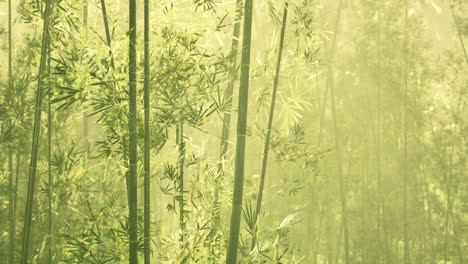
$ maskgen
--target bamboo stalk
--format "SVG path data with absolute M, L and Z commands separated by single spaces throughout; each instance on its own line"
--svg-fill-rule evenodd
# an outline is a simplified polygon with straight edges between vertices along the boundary
M 14 213 L 14 201 L 13 188 L 14 190 L 13 181 L 14 177 L 13 176 L 13 150 L 10 148 L 8 151 L 8 184 L 9 204 L 8 208 L 9 214 L 8 212 L 9 218 L 9 251 L 8 255 L 9 263 L 12 264 L 14 263 L 15 241 L 15 236 Z
M 252 235 L 251 249 L 254 249 L 256 244 L 258 220 L 260 213 L 263 195 L 268 158 L 271 135 L 272 126 L 274 114 L 277 93 L 279 81 L 279 75 L 281 66 L 281 62 L 283 50 L 286 27 L 287 22 L 288 8 L 288 1 L 285 1 L 284 6 L 282 25 L 279 44 L 277 61 L 276 66 L 271 102 L 266 136 L 264 146 L 263 157 L 261 171 L 259 188 L 257 194 L 256 208 L 254 216 L 254 223 L 256 223 Z
M 150 65 L 149 61 L 150 57 L 149 42 L 150 22 L 149 18 L 150 12 L 149 0 L 144 0 L 144 264 L 150 264 L 151 260 L 151 187 L 150 177 L 151 172 L 150 167 L 150 136 L 151 132 L 149 123 L 150 123 Z M 110 47 L 110 37 L 108 33 L 108 28 L 106 28 L 106 35 Z
M 15 206 L 13 188 L 13 166 L 12 162 L 13 156 L 13 151 L 11 146 L 8 151 L 9 177 L 9 186 L 8 190 L 9 196 L 9 251 L 9 256 L 8 258 L 9 264 L 13 264 L 15 259 L 15 235 L 16 231 L 15 224 Z M 12 74 L 12 11 L 12 5 L 11 0 L 8 0 L 8 88 L 10 91 L 13 89 L 12 82 L 13 81 Z
M 136 45 L 136 0 L 130 0 L 129 3 L 129 117 L 128 121 L 129 137 L 129 164 L 128 185 L 129 215 L 128 219 L 129 223 L 128 231 L 129 237 L 129 264 L 138 264 L 138 235 L 137 237 L 138 228 L 137 217 L 138 203 L 137 188 L 138 190 L 137 177 L 137 167 L 138 165 L 137 148 L 137 78 L 136 74 L 137 68 Z
M 13 235 L 14 233 L 13 240 L 13 245 L 14 245 L 13 249 L 13 254 L 16 254 L 16 219 L 18 203 L 17 204 L 18 190 L 18 183 L 20 171 L 21 159 L 20 150 L 18 150 L 16 154 L 16 165 L 14 189 L 13 200 L 13 216 L 12 220 L 13 224 Z
M 407 143 L 408 137 L 407 133 L 408 127 L 407 128 L 408 118 L 408 0 L 405 0 L 405 26 L 404 49 L 404 107 L 403 142 L 404 147 L 403 154 L 403 174 L 402 172 L 403 180 L 403 192 L 404 190 L 403 197 L 404 201 L 403 208 L 403 220 L 404 252 L 404 263 L 409 264 L 410 259 L 408 231 L 407 206 L 408 208 L 408 191 L 407 158 Z
M 385 263 L 389 263 L 389 250 L 388 246 L 385 207 L 383 196 L 383 191 L 381 162 L 381 158 L 382 118 L 382 94 L 383 92 L 381 78 L 382 70 L 382 50 L 381 46 L 382 36 L 381 37 L 382 31 L 381 25 L 382 21 L 382 14 L 381 10 L 378 10 L 378 36 L 377 43 L 378 47 L 377 86 L 377 120 L 376 143 L 377 183 L 378 197 L 378 219 L 379 225 L 382 229 L 384 242 L 384 249 Z
M 51 109 L 52 91 L 52 87 L 50 85 L 50 81 L 48 89 L 47 114 L 47 118 L 48 122 L 47 127 L 47 152 L 48 186 L 48 263 L 52 264 L 53 251 L 52 248 L 52 236 L 53 232 L 52 231 L 53 225 L 52 204 L 53 182 L 53 178 L 51 168 L 51 149 L 52 127 L 52 114 Z M 48 75 L 50 79 L 50 46 L 49 48 L 48 71 Z
M 114 68 L 115 68 L 112 51 L 111 48 L 112 41 L 110 33 L 109 25 L 105 0 L 100 0 L 101 8 L 103 19 L 106 37 L 107 44 L 110 50 L 109 51 L 109 55 L 111 59 L 111 67 Z
M 45 0 L 46 3 L 43 24 L 43 30 L 40 61 L 38 75 L 38 83 L 36 91 L 36 96 L 34 122 L 32 136 L 31 158 L 30 162 L 28 184 L 26 202 L 24 227 L 23 230 L 23 238 L 21 260 L 20 264 L 27 264 L 29 261 L 29 255 L 31 240 L 32 215 L 34 200 L 34 195 L 36 184 L 38 152 L 39 147 L 41 124 L 42 104 L 43 98 L 42 94 L 44 89 L 44 83 L 43 76 L 46 70 L 47 56 L 50 36 L 49 33 L 49 19 L 52 9 L 52 0 Z
M 181 234 L 180 236 L 181 248 L 184 248 L 185 226 L 184 211 L 185 200 L 184 199 L 184 177 L 185 155 L 185 150 L 184 133 L 184 129 L 183 131 L 184 125 L 182 120 L 178 125 L 178 136 L 179 158 L 179 187 L 178 185 L 179 191 L 179 225 Z
M 460 246 L 460 242 L 458 237 L 459 231 L 456 224 L 456 220 L 453 211 L 451 211 L 451 218 L 453 226 L 454 232 L 455 241 L 457 245 L 458 259 L 459 257 L 459 263 L 462 264 L 464 263 L 464 257 L 463 248 L 461 244 Z
M 343 174 L 343 163 L 342 159 L 341 138 L 340 131 L 338 126 L 336 109 L 335 98 L 335 87 L 334 64 L 334 60 L 336 48 L 336 40 L 339 27 L 340 17 L 341 19 L 342 0 L 339 0 L 337 14 L 335 22 L 335 33 L 332 40 L 332 48 L 330 56 L 330 60 L 328 66 L 329 80 L 330 96 L 333 122 L 335 133 L 335 141 L 336 155 L 338 167 L 339 186 L 340 192 L 340 197 L 343 234 L 344 243 L 345 259 L 345 264 L 349 264 L 349 238 L 348 231 L 347 208 L 347 190 Z
M 427 178 L 428 178 L 424 170 L 422 170 L 422 172 L 424 180 L 424 190 L 425 194 L 424 198 L 426 199 L 427 205 L 427 223 L 429 231 L 430 242 L 431 250 L 431 261 L 433 262 L 436 258 L 434 244 L 432 222 L 432 210 L 430 198 L 429 193 L 429 186 Z
M 212 224 L 210 234 L 210 239 L 217 234 L 221 224 L 221 215 L 220 195 L 222 184 L 224 181 L 224 165 L 227 159 L 228 143 L 232 112 L 233 89 L 238 76 L 237 66 L 239 45 L 240 29 L 241 24 L 243 0 L 236 0 L 235 15 L 233 25 L 233 31 L 231 45 L 231 50 L 229 56 L 229 78 L 226 90 L 224 96 L 228 108 L 226 112 L 224 112 L 220 146 L 219 160 L 217 170 L 217 176 L 214 182 L 215 188 L 213 198 Z M 219 243 L 211 243 L 211 249 L 209 253 L 209 259 L 210 263 L 214 263 L 216 259 L 214 251 L 216 247 L 219 247 Z
M 88 112 L 86 108 L 86 106 L 85 105 L 82 114 L 83 128 L 84 148 L 85 153 L 89 154 L 89 148 L 90 150 L 89 143 L 89 121 Z M 88 16 L 88 1 L 84 0 L 83 11 L 83 24 L 85 37 L 87 37 Z
M 253 0 L 245 0 L 244 13 L 243 38 L 242 47 L 241 69 L 240 78 L 238 111 L 236 152 L 233 190 L 232 207 L 228 245 L 227 249 L 226 264 L 237 264 L 237 253 L 240 229 L 240 224 L 242 208 L 244 171 L 245 151 L 246 139 L 247 117 L 248 103 L 249 81 L 250 61 L 252 26 L 252 22 Z
M 459 23 L 457 19 L 454 11 L 453 4 L 451 0 L 448 1 L 448 2 L 454 22 L 457 32 L 458 37 L 460 42 L 460 45 L 463 51 L 466 63 L 468 64 L 468 57 L 466 49 L 464 43 L 460 28 Z
M 219 161 L 217 170 L 218 176 L 215 182 L 215 187 L 213 209 L 213 220 L 214 224 L 213 228 L 215 231 L 220 223 L 219 196 L 221 183 L 223 182 L 224 177 L 224 161 L 225 163 L 228 147 L 228 142 L 232 111 L 232 106 L 233 90 L 237 76 L 237 68 L 238 52 L 240 32 L 240 22 L 242 15 L 242 0 L 237 0 L 236 5 L 236 12 L 233 30 L 233 34 L 231 46 L 231 51 L 229 55 L 229 65 L 230 63 L 229 80 L 225 93 L 226 104 L 229 108 L 224 114 L 223 119 L 223 123 L 220 147 Z

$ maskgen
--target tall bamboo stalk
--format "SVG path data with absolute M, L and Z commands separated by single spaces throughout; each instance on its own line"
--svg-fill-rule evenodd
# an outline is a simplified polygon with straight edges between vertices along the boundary
M 464 43 L 459 24 L 459 21 L 458 21 L 454 11 L 453 4 L 451 0 L 448 1 L 448 2 L 451 12 L 454 22 L 457 32 L 458 37 L 459 39 L 460 45 L 463 51 L 466 63 L 468 64 L 468 57 L 466 49 Z
M 129 212 L 128 222 L 129 246 L 129 264 L 138 264 L 138 241 L 137 233 L 138 229 L 137 216 L 138 205 L 137 204 L 137 190 L 138 186 L 137 181 L 137 123 L 137 78 L 136 74 L 137 68 L 136 45 L 136 0 L 129 0 L 129 118 L 128 122 L 129 136 L 129 163 L 128 186 Z
M 9 263 L 12 264 L 14 263 L 15 253 L 15 235 L 16 229 L 15 231 L 14 216 L 14 195 L 13 193 L 14 189 L 13 182 L 14 178 L 13 171 L 13 152 L 11 148 L 8 151 L 8 183 L 9 205 L 9 241 L 9 251 L 8 255 Z
M 151 175 L 150 164 L 150 122 L 150 66 L 149 59 L 150 61 L 149 38 L 150 27 L 149 20 L 149 15 L 150 11 L 149 0 L 144 0 L 144 263 L 149 264 L 151 261 L 151 196 L 150 189 L 151 191 L 150 173 Z M 110 44 L 110 35 L 107 40 Z M 108 28 L 105 33 L 107 34 Z
M 13 203 L 13 214 L 12 218 L 13 228 L 13 246 L 14 244 L 13 250 L 13 254 L 16 254 L 16 218 L 18 203 L 17 204 L 18 188 L 18 182 L 20 173 L 21 159 L 21 150 L 18 150 L 16 154 L 16 161 L 15 180 L 14 184 Z M 20 142 L 19 140 L 18 143 Z
M 15 256 L 15 235 L 16 231 L 15 224 L 15 205 L 14 196 L 13 175 L 13 166 L 12 162 L 13 156 L 13 151 L 11 146 L 8 151 L 9 177 L 9 239 L 9 264 L 13 264 Z M 13 88 L 12 83 L 13 79 L 12 76 L 12 5 L 11 0 L 8 0 L 8 89 L 11 91 Z
M 184 194 L 184 175 L 185 157 L 185 153 L 184 130 L 184 126 L 183 121 L 180 121 L 178 125 L 177 132 L 179 155 L 179 184 L 178 188 L 179 196 L 179 225 L 181 234 L 180 236 L 181 248 L 183 248 L 185 232 L 184 206 L 185 205 Z
M 221 221 L 220 216 L 221 212 L 220 195 L 222 184 L 224 180 L 224 165 L 227 159 L 228 143 L 232 112 L 233 89 L 238 76 L 237 66 L 239 45 L 240 29 L 241 24 L 243 0 L 236 0 L 235 13 L 233 25 L 233 31 L 231 45 L 231 50 L 229 54 L 229 80 L 224 95 L 224 99 L 228 108 L 224 113 L 221 137 L 219 160 L 217 171 L 217 176 L 214 183 L 215 187 L 213 200 L 212 219 L 212 224 L 210 233 L 210 237 L 213 237 L 218 231 Z M 211 247 L 209 259 L 210 263 L 214 263 L 216 259 L 214 252 L 216 248 L 219 248 L 219 244 L 214 241 L 210 244 Z
M 405 0 L 405 27 L 404 50 L 404 105 L 403 144 L 403 174 L 402 172 L 403 180 L 403 197 L 404 201 L 403 208 L 403 225 L 404 247 L 404 263 L 409 264 L 409 250 L 408 227 L 407 211 L 408 201 L 408 191 L 407 158 L 407 142 L 408 134 L 407 136 L 408 102 L 408 2 L 409 1 Z
M 47 127 L 47 160 L 48 166 L 47 164 L 48 172 L 48 239 L 47 237 L 48 245 L 48 264 L 52 264 L 52 258 L 53 254 L 52 249 L 52 236 L 53 232 L 52 231 L 53 226 L 52 203 L 53 183 L 53 179 L 51 167 L 51 148 L 52 126 L 52 115 L 51 108 L 52 92 L 50 82 L 49 83 L 48 91 L 47 112 L 47 118 L 48 122 Z M 48 70 L 48 75 L 50 79 L 50 47 L 49 49 Z
M 452 174 L 453 160 L 455 148 L 455 140 L 453 136 L 451 146 L 450 161 L 448 165 L 448 172 L 444 173 L 444 180 L 446 187 L 446 205 L 445 216 L 444 235 L 445 239 L 444 248 L 444 264 L 448 262 L 449 232 L 449 217 L 452 213 L 453 201 L 456 199 L 452 197 L 452 180 L 453 176 Z M 440 160 L 442 161 L 442 158 L 439 153 Z
M 385 206 L 383 196 L 383 191 L 381 161 L 381 144 L 382 118 L 382 91 L 383 93 L 381 78 L 382 70 L 382 50 L 381 46 L 382 40 L 382 29 L 381 25 L 382 21 L 382 11 L 378 9 L 378 37 L 377 41 L 378 51 L 377 82 L 377 117 L 376 140 L 376 162 L 377 170 L 376 177 L 377 187 L 378 213 L 377 218 L 378 224 L 382 230 L 384 243 L 383 242 L 384 251 L 385 263 L 389 263 L 389 251 L 387 237 L 386 217 L 385 210 Z
M 266 171 L 267 167 L 269 150 L 271 135 L 272 126 L 276 101 L 277 92 L 279 81 L 279 75 L 281 66 L 282 52 L 283 52 L 284 40 L 286 29 L 288 10 L 288 1 L 285 1 L 282 22 L 278 52 L 272 95 L 266 136 L 264 146 L 263 156 L 259 187 L 257 195 L 256 208 L 254 215 L 254 223 L 256 223 L 252 236 L 251 248 L 254 249 L 256 244 L 257 234 L 258 218 L 260 214 L 264 188 Z
M 89 151 L 89 121 L 88 112 L 85 105 L 85 107 L 82 112 L 83 118 L 82 116 L 83 122 L 83 130 L 84 146 L 84 150 L 87 154 Z M 88 16 L 88 1 L 86 0 L 84 1 L 83 12 L 83 24 L 85 37 L 87 37 Z
M 427 205 L 427 223 L 429 231 L 429 239 L 431 250 L 431 261 L 433 262 L 436 258 L 435 251 L 434 238 L 432 224 L 432 204 L 430 200 L 429 191 L 428 177 L 427 176 L 423 168 L 422 171 L 424 183 L 424 191 L 425 193 L 424 197 L 426 201 Z
M 242 15 L 242 0 L 236 0 L 236 12 L 234 20 L 233 34 L 231 46 L 231 50 L 229 56 L 229 79 L 224 97 L 225 98 L 228 109 L 224 114 L 223 119 L 223 123 L 220 147 L 220 151 L 218 167 L 217 169 L 218 175 L 215 182 L 215 187 L 213 209 L 213 221 L 214 225 L 212 229 L 216 230 L 220 222 L 219 197 L 221 183 L 223 182 L 224 177 L 224 161 L 225 163 L 228 148 L 228 144 L 230 125 L 231 121 L 232 107 L 233 90 L 237 76 L 237 66 L 240 31 L 240 22 Z
M 43 24 L 43 30 L 40 61 L 38 75 L 38 83 L 36 91 L 36 96 L 34 120 L 32 138 L 31 156 L 29 168 L 28 186 L 27 191 L 26 204 L 24 218 L 23 238 L 21 260 L 21 264 L 27 264 L 29 261 L 29 256 L 31 237 L 32 215 L 34 200 L 34 193 L 36 185 L 37 165 L 39 144 L 40 140 L 41 120 L 43 96 L 44 84 L 44 74 L 46 69 L 49 41 L 50 37 L 49 32 L 49 19 L 52 9 L 52 0 L 45 0 L 45 4 L 46 2 Z
M 106 37 L 107 44 L 110 50 L 109 51 L 109 55 L 111 59 L 111 65 L 113 69 L 115 67 L 112 53 L 111 48 L 111 44 L 112 42 L 110 32 L 109 25 L 105 0 L 100 0 L 101 8 L 103 19 Z
M 242 208 L 244 171 L 245 151 L 246 139 L 247 117 L 248 103 L 249 81 L 252 24 L 253 0 L 245 0 L 244 15 L 243 36 L 241 66 L 239 93 L 238 114 L 237 127 L 237 138 L 233 189 L 232 208 L 230 224 L 229 240 L 227 250 L 226 264 L 237 264 L 237 253 L 240 229 L 240 224 Z
M 460 242 L 458 237 L 459 231 L 457 227 L 455 216 L 453 211 L 451 211 L 451 218 L 453 226 L 454 236 L 457 246 L 458 257 L 459 259 L 459 263 L 462 264 L 464 263 L 464 258 L 463 248 Z
M 347 208 L 347 193 L 346 186 L 343 174 L 343 163 L 342 159 L 341 138 L 340 132 L 337 121 L 337 117 L 335 99 L 335 87 L 334 64 L 334 60 L 336 49 L 336 40 L 339 27 L 340 17 L 341 19 L 342 0 L 339 0 L 337 14 L 335 22 L 335 33 L 332 40 L 332 49 L 330 53 L 330 58 L 328 66 L 330 95 L 332 112 L 333 122 L 335 133 L 335 141 L 336 155 L 338 167 L 338 171 L 339 183 L 340 194 L 341 212 L 344 244 L 345 256 L 345 264 L 349 264 L 349 242 L 348 231 Z

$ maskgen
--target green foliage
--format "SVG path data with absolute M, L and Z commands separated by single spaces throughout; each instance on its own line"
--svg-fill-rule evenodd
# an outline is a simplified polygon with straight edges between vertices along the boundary
M 406 252 L 408 263 L 465 263 L 467 214 L 466 161 L 468 66 L 464 50 L 467 39 L 467 7 L 462 0 L 440 1 L 408 1 L 408 24 L 405 32 L 405 7 L 402 1 L 384 0 L 323 1 L 319 0 L 290 0 L 283 47 L 279 47 L 284 1 L 256 1 L 250 18 L 239 12 L 251 1 L 183 0 L 149 1 L 148 41 L 145 49 L 143 25 L 143 1 L 137 1 L 136 36 L 129 31 L 127 1 L 87 1 L 88 19 L 83 21 L 83 0 L 13 0 L 12 61 L 11 87 L 8 81 L 8 40 L 7 1 L 0 1 L 0 66 L 0 262 L 8 264 L 8 257 L 20 262 L 25 222 L 31 221 L 30 250 L 23 263 L 48 263 L 48 252 L 52 252 L 52 263 L 129 263 L 129 165 L 131 153 L 137 165 L 132 170 L 138 193 L 131 201 L 136 207 L 137 236 L 135 244 L 139 261 L 143 262 L 145 237 L 151 243 L 150 262 L 167 264 L 226 263 L 228 247 L 239 263 L 305 263 L 309 264 L 404 263 Z M 241 170 L 243 195 L 236 197 L 238 240 L 229 247 L 233 186 L 240 187 Z M 49 15 L 50 52 L 42 44 L 47 3 L 51 3 L 52 11 Z M 28 197 L 28 172 L 36 159 L 37 167 L 34 195 Z M 263 194 L 259 195 L 265 141 L 271 157 L 265 163 Z M 130 72 L 135 85 L 134 112 L 129 111 Z M 48 125 L 45 121 L 49 93 L 51 97 L 51 137 L 48 143 Z M 278 95 L 270 127 L 268 122 L 275 83 Z M 129 116 L 135 128 L 133 155 L 130 150 Z M 135 51 L 131 67 L 129 56 L 129 37 L 134 37 Z M 48 236 L 49 198 L 53 220 L 52 235 Z M 150 223 L 145 236 L 144 209 L 149 209 Z M 245 154 L 235 162 L 235 157 L 243 151 L 235 145 L 245 142 Z M 250 36 L 249 51 L 237 48 Z M 15 248 L 8 249 L 12 231 L 16 238 Z M 23 213 L 29 199 L 31 218 Z M 36 100 L 45 100 L 40 110 L 35 108 Z M 144 159 L 152 164 L 148 172 L 144 167 Z M 86 138 L 83 119 L 90 125 Z M 339 24 L 335 27 L 339 5 L 341 9 Z M 238 88 L 241 69 L 243 94 Z M 50 60 L 50 70 L 44 69 L 47 56 Z M 30 150 L 34 141 L 38 155 Z M 261 210 L 255 204 L 261 195 Z M 50 168 L 53 185 L 47 177 Z M 283 57 L 276 62 L 280 49 Z M 231 123 L 231 117 L 242 117 Z M 149 189 L 149 197 L 142 196 Z

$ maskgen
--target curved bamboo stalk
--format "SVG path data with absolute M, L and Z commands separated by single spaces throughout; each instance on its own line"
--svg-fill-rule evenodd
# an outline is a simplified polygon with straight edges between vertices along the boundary
M 226 264 L 237 264 L 237 253 L 240 229 L 240 224 L 242 208 L 244 171 L 246 137 L 247 119 L 248 102 L 249 80 L 251 43 L 252 27 L 252 22 L 253 0 L 246 0 L 244 8 L 244 20 L 243 31 L 242 54 L 239 93 L 238 115 L 237 128 L 237 135 L 236 152 L 233 191 L 232 206 L 229 237 L 227 251 Z
M 259 187 L 257 195 L 256 208 L 254 218 L 255 227 L 252 236 L 251 249 L 255 249 L 255 243 L 256 245 L 258 220 L 260 213 L 263 195 L 264 186 L 265 182 L 265 178 L 268 160 L 269 149 L 271 137 L 271 133 L 273 120 L 276 101 L 277 92 L 279 81 L 279 76 L 281 65 L 282 54 L 283 50 L 285 33 L 286 29 L 288 10 L 288 1 L 285 1 L 282 22 L 278 52 L 272 95 L 266 136 L 264 146 L 263 156 Z

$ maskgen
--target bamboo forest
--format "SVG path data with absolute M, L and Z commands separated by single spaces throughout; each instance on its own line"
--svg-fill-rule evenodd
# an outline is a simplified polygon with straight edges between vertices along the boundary
M 468 0 L 0 0 L 0 264 L 102 264 L 106 263 L 161 264 L 468 264 L 468 54 Z

